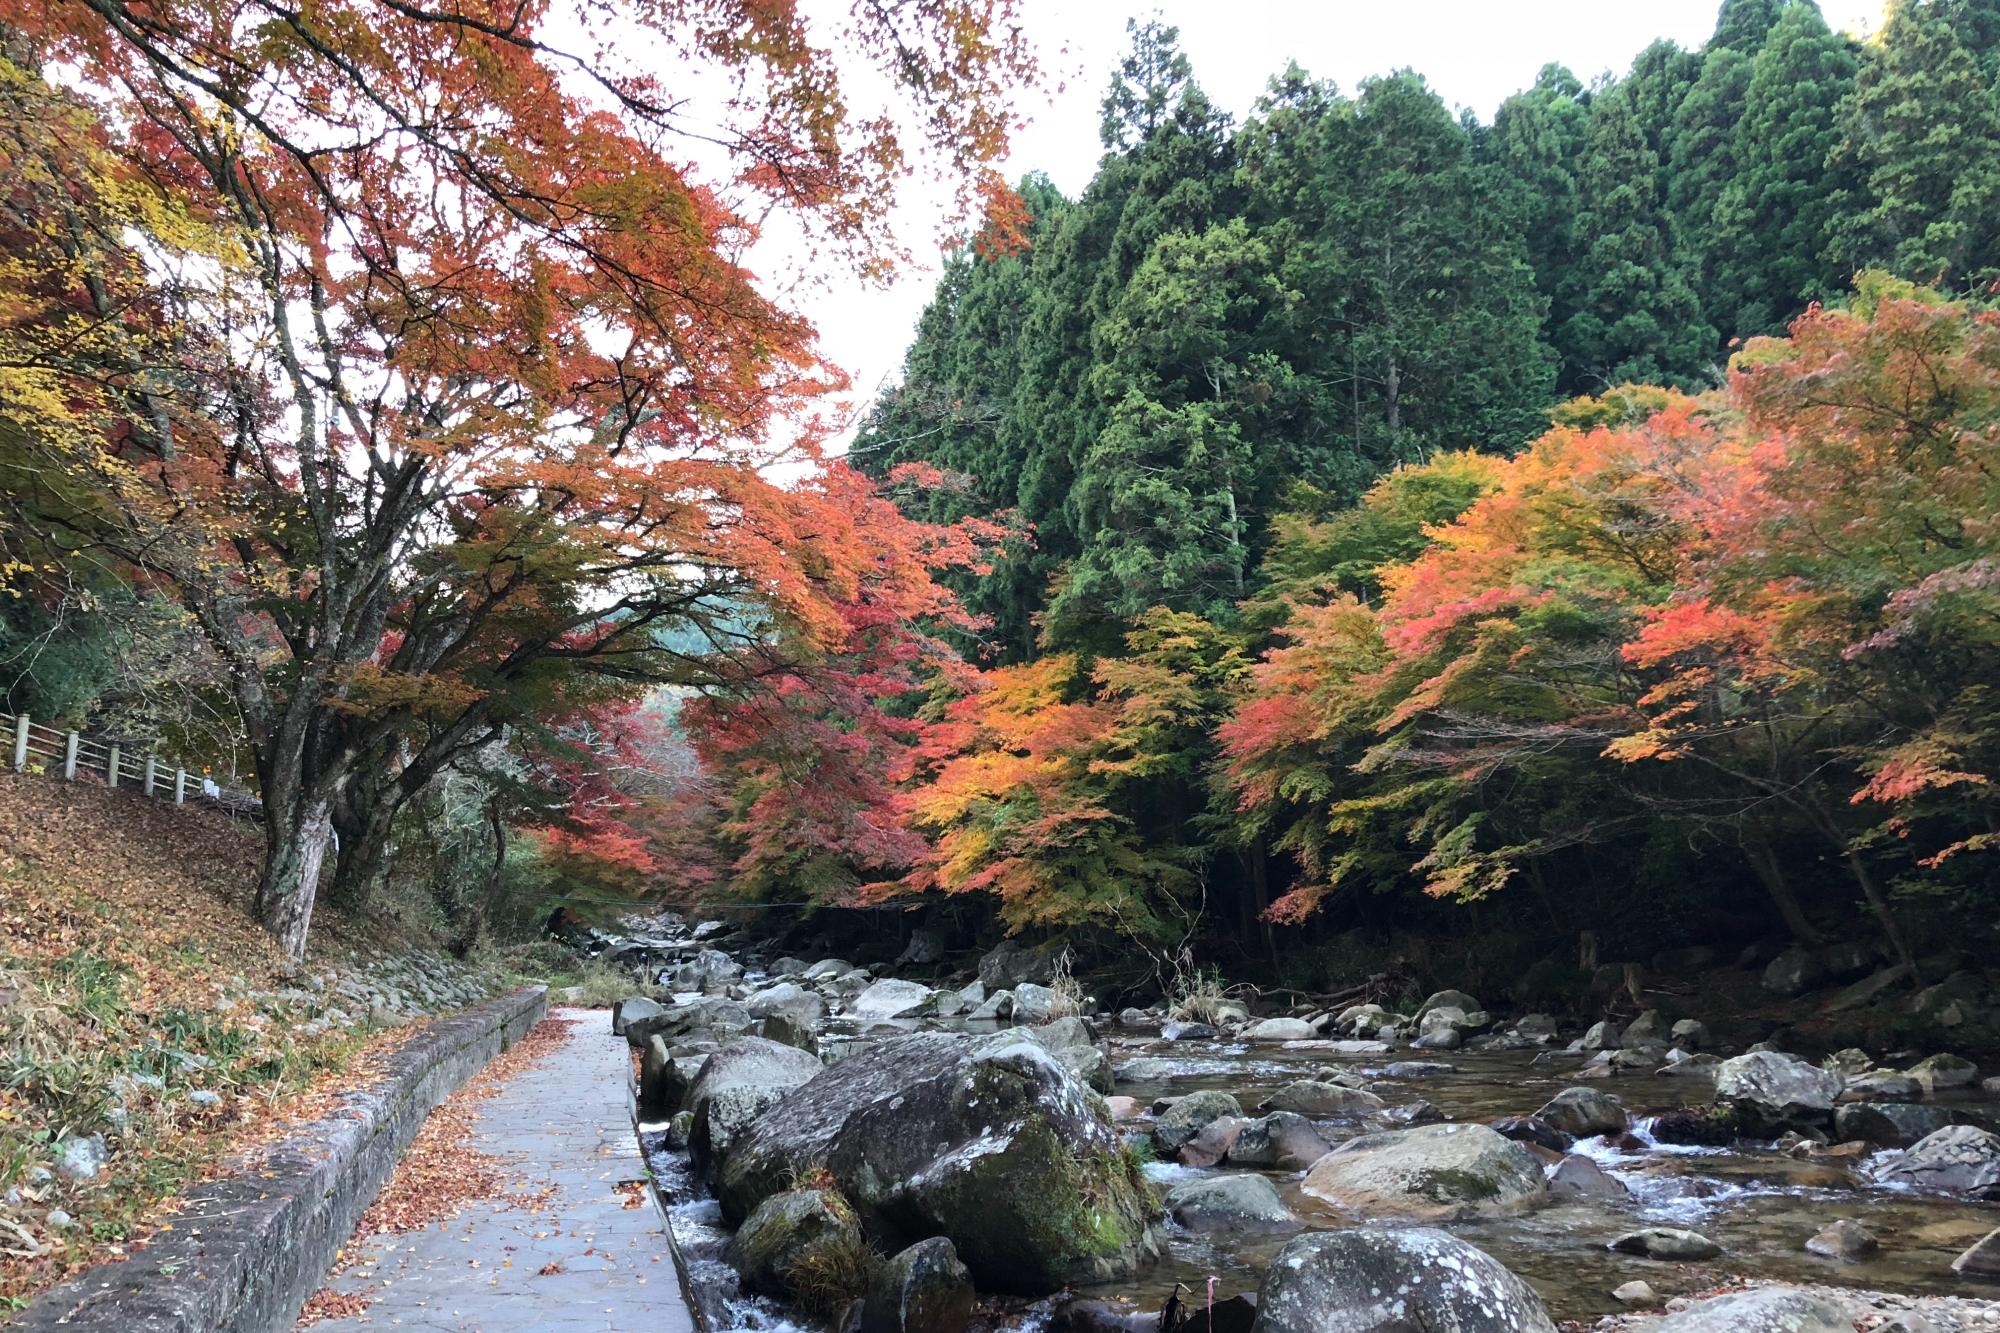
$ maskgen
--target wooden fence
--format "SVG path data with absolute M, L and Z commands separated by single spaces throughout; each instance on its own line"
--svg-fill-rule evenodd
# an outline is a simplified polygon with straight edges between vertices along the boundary
M 253 793 L 224 788 L 179 766 L 170 767 L 150 752 L 149 742 L 87 737 L 75 732 L 64 732 L 32 722 L 27 715 L 0 714 L 0 736 L 11 741 L 11 767 L 16 773 L 37 770 L 69 780 L 97 780 L 112 788 L 135 788 L 150 798 L 169 799 L 175 804 L 197 803 L 218 809 L 234 817 L 255 818 L 261 816 L 261 800 Z

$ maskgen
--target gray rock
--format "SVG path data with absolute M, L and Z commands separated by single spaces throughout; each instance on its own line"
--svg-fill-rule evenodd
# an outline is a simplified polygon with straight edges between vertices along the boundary
M 874 982 L 852 999 L 847 1006 L 848 1017 L 865 1021 L 881 1021 L 916 1016 L 932 999 L 932 989 L 917 983 L 898 979 L 886 978 Z
M 1696 1019 L 1686 1018 L 1677 1021 L 1673 1024 L 1669 1034 L 1675 1045 L 1690 1051 L 1697 1051 L 1712 1045 L 1712 1036 L 1706 1024 Z
M 793 1279 L 803 1261 L 816 1250 L 834 1247 L 855 1247 L 861 1241 L 852 1213 L 836 1197 L 817 1189 L 796 1189 L 772 1195 L 750 1213 L 729 1243 L 729 1257 L 749 1289 L 792 1298 L 800 1293 Z
M 979 1003 L 967 1017 L 972 1021 L 1004 1021 L 1012 1018 L 1014 1014 L 1014 1001 L 1012 991 L 1001 990 L 992 993 L 984 1000 Z
M 1013 989 L 1013 1016 L 1016 1022 L 1027 1025 L 1047 1024 L 1059 1016 L 1060 1002 L 1056 992 L 1046 986 L 1024 981 Z
M 1983 1277 L 2000 1277 L 2000 1229 L 1996 1229 L 1975 1243 L 1955 1259 L 1951 1266 L 1951 1270 L 1964 1276 Z
M 1674 1052 L 1670 1052 L 1668 1063 L 1655 1071 L 1657 1076 L 1673 1078 L 1702 1079 L 1711 1082 L 1715 1079 L 1722 1063 L 1718 1057 L 1707 1053 L 1683 1054 L 1683 1058 L 1676 1060 L 1671 1058 Z
M 1224 1116 L 1242 1116 L 1242 1109 L 1236 1098 L 1220 1091 L 1204 1090 L 1180 1098 L 1155 1122 L 1153 1138 L 1157 1146 L 1169 1155 L 1176 1153 L 1209 1123 Z
M 1650 1308 L 1658 1305 L 1661 1299 L 1650 1285 L 1642 1280 L 1634 1280 L 1622 1284 L 1612 1290 L 1612 1296 L 1622 1304 L 1637 1308 Z
M 1621 1035 L 1622 1046 L 1628 1047 L 1644 1044 L 1661 1044 L 1668 1033 L 1663 1015 L 1656 1009 L 1649 1009 L 1642 1013 L 1626 1026 Z
M 1572 1136 L 1559 1130 L 1536 1117 L 1506 1117 L 1491 1122 L 1491 1127 L 1503 1136 L 1514 1141 L 1534 1145 L 1558 1153 L 1566 1152 L 1574 1142 Z
M 912 931 L 911 938 L 895 961 L 899 965 L 932 966 L 944 960 L 947 948 L 947 940 L 942 932 L 928 927 L 918 927 Z
M 1410 1043 L 1413 1049 L 1430 1050 L 1456 1050 L 1462 1046 L 1464 1039 L 1459 1028 L 1451 1026 L 1441 1026 L 1420 1035 Z
M 1555 1333 L 1555 1326 L 1533 1290 L 1488 1254 L 1442 1231 L 1425 1228 L 1390 1230 L 1359 1227 L 1304 1235 L 1286 1244 L 1265 1271 L 1252 1333 Z
M 1022 1029 L 1021 1034 L 1037 1042 L 1053 1053 L 1092 1089 L 1108 1096 L 1115 1087 L 1113 1070 L 1108 1054 L 1098 1046 L 1088 1025 L 1082 1018 L 1072 1016 L 1043 1026 Z
M 627 1017 L 624 1036 L 633 1049 L 642 1051 L 651 1036 L 657 1034 L 674 1039 L 688 1038 L 720 1040 L 750 1032 L 757 1023 L 743 1003 L 719 997 L 696 999 L 688 1004 L 670 1006 L 655 1014 L 642 1017 Z
M 1900 1103 L 1856 1103 L 1838 1106 L 1835 1113 L 1834 1132 L 1838 1141 L 1859 1140 L 1884 1147 L 1908 1147 L 1949 1124 L 1949 1113 L 1935 1106 Z
M 1446 1076 L 1454 1072 L 1456 1067 L 1448 1063 L 1433 1061 L 1402 1061 L 1392 1063 L 1382 1068 L 1381 1076 L 1388 1079 L 1407 1080 Z
M 1549 1175 L 1548 1189 L 1551 1199 L 1621 1199 L 1629 1196 L 1629 1190 L 1623 1183 L 1607 1173 L 1591 1158 L 1576 1154 L 1571 1154 L 1564 1157 Z
M 692 1115 L 689 1146 L 692 1165 L 712 1185 L 733 1144 L 757 1117 L 791 1091 L 824 1072 L 817 1057 L 790 1046 L 749 1036 L 730 1041 L 712 1053 L 686 1088 L 685 1107 Z
M 1898 1184 L 1986 1201 L 2000 1200 L 2000 1135 L 1971 1125 L 1951 1125 L 1928 1135 L 1877 1171 L 1877 1179 L 1885 1183 Z
M 884 1262 L 870 1284 L 861 1323 L 862 1333 L 960 1333 L 970 1325 L 977 1301 L 972 1279 L 949 1239 L 934 1236 L 905 1249 Z
M 1173 1042 L 1188 1040 L 1213 1040 L 1220 1036 L 1218 1029 L 1211 1025 L 1204 1023 L 1173 1020 L 1163 1025 L 1161 1031 L 1162 1040 Z
M 1137 1083 L 1165 1082 L 1174 1077 L 1177 1067 L 1176 1062 L 1158 1057 L 1137 1057 L 1116 1068 L 1116 1077 L 1120 1082 Z
M 1484 1008 L 1474 997 L 1460 990 L 1448 989 L 1430 995 L 1420 1004 L 1411 1017 L 1420 1023 L 1424 1016 L 1433 1009 L 1444 1007 L 1455 1008 L 1467 1015 Z
M 1343 1116 L 1382 1108 L 1385 1102 L 1373 1093 L 1315 1080 L 1296 1080 L 1277 1089 L 1261 1103 L 1259 1109 L 1265 1112 L 1287 1111 L 1311 1117 Z
M 1677 1262 L 1689 1262 L 1714 1258 L 1722 1253 L 1721 1247 L 1700 1233 L 1678 1228 L 1650 1227 L 1623 1234 L 1608 1244 L 1609 1249 L 1656 1259 Z
M 751 995 L 744 1003 L 747 1011 L 753 1018 L 762 1019 L 781 1015 L 809 1031 L 818 1028 L 826 1015 L 826 1001 L 821 995 L 792 982 L 782 982 Z
M 852 963 L 839 959 L 826 959 L 815 963 L 804 969 L 801 975 L 806 981 L 829 981 L 855 970 Z
M 819 1050 L 817 1035 L 814 1031 L 787 1014 L 778 1013 L 763 1019 L 758 1028 L 757 1035 L 767 1040 L 790 1046 L 817 1055 Z
M 1839 991 L 1824 1007 L 1827 1013 L 1845 1012 L 1865 1006 L 1890 990 L 1903 984 L 1910 975 L 1910 968 L 1900 964 L 1879 970 Z
M 1286 1017 L 1266 1019 L 1252 1026 L 1241 1034 L 1242 1038 L 1249 1041 L 1274 1042 L 1308 1040 L 1317 1035 L 1309 1023 L 1301 1019 Z
M 1884 1322 L 1875 1326 L 1873 1333 L 1944 1333 L 1937 1324 L 1916 1311 L 1903 1311 L 1892 1316 Z
M 1259 1119 L 1245 1122 L 1240 1128 L 1226 1155 L 1230 1164 L 1293 1171 L 1306 1169 L 1329 1151 L 1330 1145 L 1304 1115 L 1288 1111 L 1275 1111 Z
M 721 995 L 731 986 L 742 980 L 744 969 L 727 954 L 714 949 L 703 949 L 691 960 L 672 970 L 666 982 L 675 993 L 698 992 L 708 995 Z
M 221 1094 L 215 1091 L 206 1089 L 196 1089 L 187 1093 L 187 1100 L 190 1105 L 203 1109 L 212 1109 L 221 1105 L 222 1101 Z
M 642 996 L 631 996 L 613 1003 L 611 1014 L 613 1035 L 625 1035 L 628 1023 L 635 1019 L 652 1017 L 663 1013 L 665 1008 L 657 1002 Z
M 1840 1304 L 1830 1298 L 1797 1289 L 1774 1287 L 1734 1293 L 1705 1300 L 1659 1322 L 1647 1333 L 1853 1333 L 1854 1325 Z
M 1978 1067 L 1972 1062 L 1951 1054 L 1932 1055 L 1905 1071 L 1929 1092 L 1971 1085 L 1977 1081 Z
M 94 1180 L 108 1163 L 110 1154 L 104 1136 L 97 1134 L 67 1138 L 60 1143 L 55 1161 L 55 1172 L 75 1184 Z
M 654 1121 L 670 1118 L 681 1110 L 692 1079 L 688 1071 L 678 1064 L 665 1037 L 655 1034 L 649 1038 L 642 1054 L 637 1096 L 639 1113 L 642 1119 Z
M 1792 1056 L 1766 1051 L 1747 1054 L 1724 1061 L 1716 1072 L 1715 1100 L 1729 1108 L 1747 1131 L 1773 1133 L 1789 1127 L 1823 1125 L 1831 1121 L 1834 1104 L 1844 1085 L 1840 1074 L 1817 1068 Z
M 1218 1165 L 1229 1156 L 1247 1120 L 1236 1116 L 1224 1116 L 1211 1121 L 1178 1150 L 1178 1159 L 1184 1165 L 1200 1168 L 1209 1168 Z
M 1808 1252 L 1846 1262 L 1853 1262 L 1880 1249 L 1879 1240 L 1866 1226 L 1852 1219 L 1840 1219 L 1830 1224 L 1805 1242 L 1805 1248 Z
M 1013 989 L 1024 983 L 1046 984 L 1053 979 L 1056 955 L 1059 951 L 1046 946 L 1030 947 L 1015 939 L 1007 939 L 980 959 L 976 969 L 978 980 L 990 990 Z
M 1011 1032 L 985 1036 L 928 1032 L 890 1038 L 841 1060 L 767 1109 L 727 1154 L 715 1188 L 726 1220 L 741 1217 L 809 1169 L 822 1167 L 855 1210 L 865 1234 L 881 1239 L 914 1234 L 947 1237 L 982 1289 L 1040 1295 L 1071 1282 L 1109 1281 L 1129 1274 L 1156 1252 L 1149 1193 L 1095 1096 L 1044 1046 Z
M 1592 1025 L 1586 1032 L 1581 1040 L 1580 1049 L 1584 1051 L 1597 1051 L 1615 1049 L 1621 1044 L 1621 1033 L 1610 1021 L 1605 1020 Z
M 1253 1174 L 1232 1174 L 1206 1177 L 1179 1185 L 1166 1195 L 1164 1205 L 1168 1213 L 1186 1230 L 1201 1232 L 1270 1233 L 1297 1231 L 1303 1224 L 1283 1203 L 1273 1185 L 1264 1176 Z
M 1892 1102 L 1913 1103 L 1922 1099 L 1923 1087 L 1915 1078 L 1887 1071 L 1869 1071 L 1847 1081 L 1840 1100 L 1844 1102 Z
M 1553 1038 L 1558 1034 L 1559 1028 L 1554 1016 L 1542 1013 L 1531 1013 L 1522 1017 L 1515 1025 L 1515 1030 L 1518 1035 L 1531 1039 L 1546 1038 Z
M 1535 1113 L 1535 1118 L 1574 1138 L 1622 1133 L 1630 1126 L 1625 1109 L 1616 1098 L 1592 1088 L 1572 1087 L 1558 1094 Z
M 1799 947 L 1792 947 L 1781 953 L 1767 965 L 1762 980 L 1764 988 L 1778 995 L 1793 996 L 1801 994 L 1820 982 L 1825 974 L 1823 964 L 1814 953 Z
M 987 998 L 987 988 L 983 982 L 976 980 L 960 989 L 957 993 L 959 997 L 968 1007 L 975 1008 L 985 1003 Z
M 1526 1148 L 1482 1124 L 1438 1124 L 1362 1135 L 1342 1143 L 1308 1170 L 1302 1188 L 1310 1196 L 1373 1215 L 1437 1219 L 1504 1213 L 1540 1203 L 1548 1194 L 1540 1163 Z

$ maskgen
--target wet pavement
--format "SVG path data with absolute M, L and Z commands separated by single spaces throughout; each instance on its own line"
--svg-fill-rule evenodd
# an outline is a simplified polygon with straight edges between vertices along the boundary
M 644 1190 L 645 1169 L 628 1111 L 629 1055 L 625 1042 L 612 1037 L 603 1011 L 557 1009 L 551 1016 L 573 1020 L 563 1046 L 509 1079 L 496 1096 L 479 1103 L 471 1146 L 506 1161 L 507 1197 L 474 1203 L 449 1221 L 418 1232 L 356 1238 L 345 1271 L 327 1282 L 330 1292 L 367 1299 L 366 1310 L 313 1323 L 316 1333 L 403 1328 L 452 1333 L 500 1333 L 513 1330 L 577 1333 L 644 1328 L 649 1333 L 693 1333 L 694 1327 L 659 1215 Z

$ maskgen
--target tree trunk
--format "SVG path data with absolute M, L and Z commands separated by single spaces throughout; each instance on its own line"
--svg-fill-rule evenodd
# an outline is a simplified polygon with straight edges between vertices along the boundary
M 300 797 L 282 811 L 266 811 L 267 852 L 265 869 L 257 890 L 256 906 L 259 919 L 293 961 L 303 961 L 322 863 L 331 830 L 331 799 L 324 796 Z
M 1265 951 L 1274 966 L 1280 963 L 1272 925 L 1266 914 L 1270 904 L 1267 849 L 1264 836 L 1260 833 L 1246 851 L 1256 924 L 1261 932 Z
M 464 906 L 464 915 L 455 940 L 455 954 L 461 958 L 467 957 L 478 945 L 484 933 L 489 910 L 499 893 L 504 876 L 507 851 L 506 824 L 497 803 L 489 803 L 487 814 L 494 842 L 494 859 L 483 886 Z
M 1913 952 L 1890 906 L 1860 855 L 1850 845 L 1842 851 L 1851 873 L 1862 891 L 1891 945 L 1897 961 L 1906 968 L 1911 986 L 1921 986 L 1922 981 Z
M 1785 924 L 1795 939 L 1804 944 L 1817 945 L 1824 942 L 1824 935 L 1810 922 L 1783 872 L 1782 866 L 1769 844 L 1761 840 L 1754 840 L 1743 844 L 1747 859 L 1767 891 Z
M 366 908 L 385 874 L 396 808 L 393 789 L 387 797 L 371 782 L 361 781 L 358 774 L 346 787 L 332 809 L 332 825 L 338 836 L 332 877 L 328 886 L 329 900 L 345 911 L 358 913 Z

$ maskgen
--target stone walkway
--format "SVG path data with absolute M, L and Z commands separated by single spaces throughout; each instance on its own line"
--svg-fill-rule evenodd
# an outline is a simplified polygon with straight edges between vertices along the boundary
M 352 1242 L 358 1261 L 326 1285 L 335 1293 L 360 1293 L 371 1303 L 359 1314 L 318 1320 L 313 1333 L 401 1328 L 453 1333 L 501 1333 L 514 1330 L 571 1333 L 642 1329 L 649 1333 L 693 1333 L 693 1326 L 657 1210 L 631 1183 L 644 1181 L 644 1169 L 627 1110 L 628 1047 L 612 1034 L 604 1011 L 557 1009 L 552 1016 L 575 1020 L 564 1046 L 512 1078 L 496 1096 L 479 1104 L 472 1146 L 512 1163 L 506 1183 L 515 1194 L 544 1195 L 530 1205 L 480 1201 L 449 1222 L 419 1232 L 364 1237 Z

